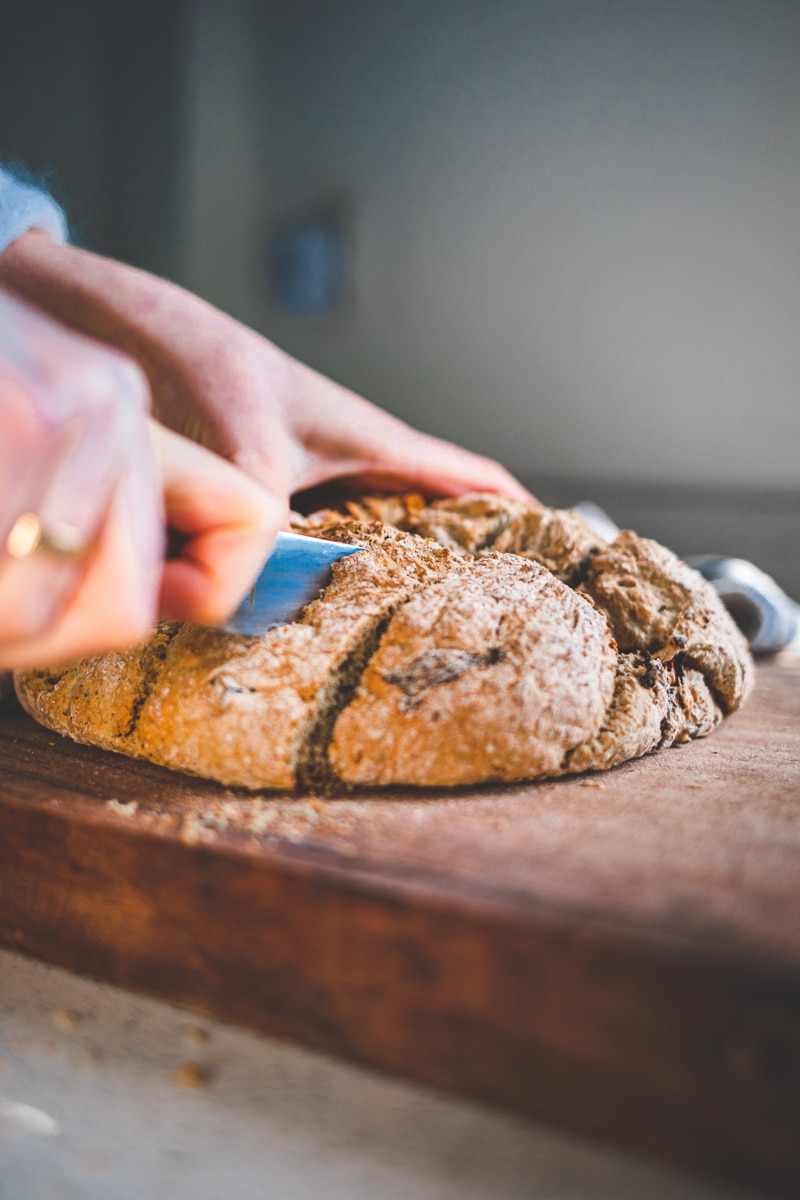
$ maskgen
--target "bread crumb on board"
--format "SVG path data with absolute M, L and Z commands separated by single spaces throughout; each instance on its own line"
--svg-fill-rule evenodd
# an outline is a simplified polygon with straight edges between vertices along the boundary
M 138 811 L 138 804 L 137 800 L 121 801 L 115 798 L 111 798 L 105 801 L 105 806 L 119 815 L 129 818 L 133 817 Z
M 52 1021 L 54 1026 L 58 1029 L 64 1032 L 74 1032 L 80 1023 L 80 1016 L 74 1012 L 66 1010 L 55 1010 L 52 1015 Z
M 188 1089 L 197 1089 L 207 1086 L 211 1080 L 211 1071 L 209 1067 L 201 1064 L 187 1062 L 178 1066 L 173 1074 L 174 1082 L 180 1087 Z

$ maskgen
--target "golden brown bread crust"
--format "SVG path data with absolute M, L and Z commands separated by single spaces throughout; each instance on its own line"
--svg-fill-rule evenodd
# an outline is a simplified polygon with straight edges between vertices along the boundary
M 393 785 L 451 786 L 607 769 L 632 757 L 707 733 L 744 699 L 753 671 L 746 645 L 712 588 L 667 550 L 626 530 L 609 546 L 576 514 L 486 495 L 427 503 L 419 496 L 369 497 L 297 520 L 305 532 L 366 547 L 336 564 L 330 585 L 296 622 L 254 640 L 192 626 L 162 625 L 145 645 L 123 653 L 97 656 L 61 670 L 18 673 L 15 683 L 22 704 L 42 724 L 77 739 L 234 785 L 255 788 Z
M 390 527 L 349 524 L 326 527 L 325 536 L 368 547 L 368 551 L 339 560 L 323 597 L 305 608 L 300 621 L 272 630 L 262 638 L 243 637 L 195 626 L 162 625 L 150 641 L 123 654 L 101 654 L 57 672 L 26 672 L 16 675 L 17 692 L 24 707 L 40 722 L 73 738 L 230 784 L 253 788 L 291 788 L 297 785 L 318 725 L 350 673 L 370 651 L 381 621 L 414 592 L 467 566 L 436 543 L 423 543 Z
M 394 615 L 351 703 L 338 715 L 329 760 L 339 779 L 352 784 L 468 785 L 489 780 L 519 780 L 557 773 L 567 751 L 591 735 L 601 723 L 613 693 L 617 657 L 604 618 L 543 568 L 514 556 L 496 556 L 472 561 L 469 574 L 458 579 L 452 576 L 416 595 Z
M 640 538 L 629 530 L 619 533 L 613 544 L 593 557 L 583 586 L 605 613 L 621 650 L 647 650 L 666 661 L 679 653 L 701 670 L 726 713 L 738 707 L 752 684 L 752 662 L 744 639 L 711 585 L 664 547 L 651 540 Z
M 675 663 L 663 664 L 645 651 L 645 655 L 620 653 L 617 666 L 614 695 L 599 730 L 587 741 L 574 747 L 565 757 L 558 774 L 573 774 L 588 770 L 605 770 L 655 750 L 708 735 L 723 716 L 700 672 L 677 668 Z

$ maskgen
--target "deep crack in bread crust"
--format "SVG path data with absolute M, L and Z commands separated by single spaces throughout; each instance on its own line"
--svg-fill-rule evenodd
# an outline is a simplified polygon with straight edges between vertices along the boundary
M 163 624 L 143 647 L 89 658 L 61 670 L 18 672 L 15 688 L 24 707 L 41 723 L 73 738 L 233 785 L 254 789 L 333 788 L 337 786 L 450 786 L 529 779 L 609 768 L 635 756 L 707 733 L 748 694 L 753 670 L 745 642 L 711 587 L 664 548 L 626 530 L 609 546 L 576 513 L 484 495 L 426 504 L 420 496 L 368 497 L 297 521 L 300 531 L 365 547 L 335 564 L 331 582 L 296 622 L 253 639 L 189 625 Z
M 344 782 L 356 784 L 466 785 L 493 780 L 513 781 L 557 773 L 567 751 L 591 735 L 601 722 L 613 694 L 617 655 L 604 618 L 582 597 L 568 590 L 548 570 L 514 556 L 495 555 L 469 561 L 469 571 L 462 577 L 451 576 L 416 595 L 394 615 L 350 705 L 337 717 L 330 759 L 335 772 Z

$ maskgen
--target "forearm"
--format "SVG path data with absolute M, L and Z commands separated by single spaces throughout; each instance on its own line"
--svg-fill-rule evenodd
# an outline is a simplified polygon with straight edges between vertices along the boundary
M 235 462 L 285 502 L 291 493 L 338 477 L 360 478 L 365 487 L 414 488 L 430 494 L 451 495 L 484 490 L 525 498 L 527 492 L 498 464 L 417 432 L 351 392 L 291 358 L 267 340 L 183 289 L 130 267 L 70 246 L 56 244 L 43 233 L 32 231 L 21 236 L 0 256 L 0 283 L 77 330 L 121 349 L 137 360 L 149 377 L 155 416 L 166 425 Z
M 299 364 L 225 314 L 184 289 L 133 267 L 72 246 L 58 244 L 34 229 L 18 238 L 0 257 L 0 283 L 74 329 L 128 353 L 144 370 L 151 386 L 155 416 L 167 426 L 247 468 L 253 474 L 263 477 L 263 442 L 281 440 L 272 426 L 285 421 L 284 404 L 292 393 L 290 374 Z M 268 369 L 260 368 L 259 379 L 270 378 L 270 397 L 254 386 L 253 358 L 268 359 Z
M 18 237 L 0 256 L 0 283 L 67 324 L 99 340 L 118 345 L 130 352 L 144 350 L 168 335 L 180 340 L 187 304 L 202 309 L 204 317 L 224 317 L 202 301 L 181 289 L 135 268 L 70 245 L 58 243 L 39 230 L 32 229 Z
M 147 373 L 155 393 L 162 402 L 169 368 L 176 356 L 191 349 L 187 343 L 197 323 L 192 321 L 195 309 L 201 310 L 203 327 L 222 325 L 226 318 L 198 298 L 147 273 L 81 249 L 56 242 L 36 229 L 17 238 L 0 257 L 0 284 L 77 331 L 114 346 L 134 357 Z
M 72 246 L 59 243 L 33 229 L 19 237 L 0 257 L 0 283 L 75 330 L 122 350 L 137 360 L 149 378 L 155 415 L 163 423 L 241 465 L 252 474 L 286 490 L 318 482 L 316 475 L 307 476 L 306 464 L 317 442 L 325 443 L 345 471 L 356 473 L 373 465 L 366 455 L 352 453 L 348 430 L 355 422 L 368 428 L 377 422 L 383 437 L 374 436 L 376 449 L 395 432 L 392 419 L 350 392 L 285 355 L 278 348 L 191 293 L 140 270 Z

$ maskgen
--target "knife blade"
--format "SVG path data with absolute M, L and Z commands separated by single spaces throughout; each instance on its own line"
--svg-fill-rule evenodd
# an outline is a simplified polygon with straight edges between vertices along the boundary
M 330 580 L 332 564 L 339 559 L 358 552 L 362 547 L 346 545 L 295 533 L 279 532 L 272 551 L 252 587 L 231 617 L 218 627 L 229 632 L 257 637 L 278 625 L 290 623 Z

